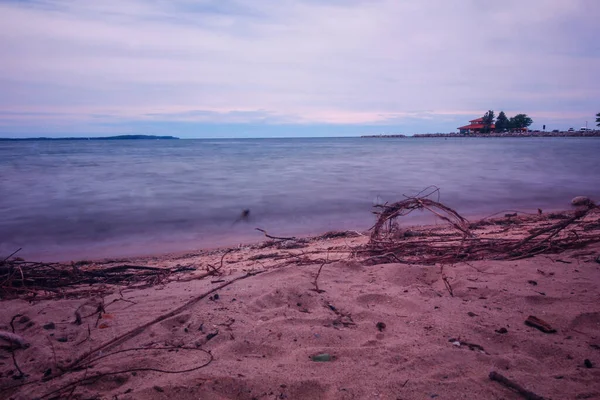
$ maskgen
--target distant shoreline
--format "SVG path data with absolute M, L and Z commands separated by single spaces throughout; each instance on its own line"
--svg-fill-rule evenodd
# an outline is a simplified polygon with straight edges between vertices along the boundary
M 364 135 L 360 138 L 443 138 L 466 138 L 470 137 L 483 138 L 521 137 L 600 137 L 600 130 L 595 130 L 593 131 L 579 131 L 569 132 L 565 131 L 561 132 L 543 132 L 539 131 L 535 132 L 517 132 L 495 133 L 489 133 L 483 134 L 479 133 L 473 134 L 447 133 L 413 134 L 415 135 L 410 136 L 398 134 L 386 135 Z
M 53 138 L 47 137 L 25 138 L 0 138 L 0 141 L 85 141 L 92 140 L 96 141 L 101 140 L 178 140 L 178 137 L 170 136 L 137 135 L 118 135 L 120 136 L 98 137 L 75 137 Z

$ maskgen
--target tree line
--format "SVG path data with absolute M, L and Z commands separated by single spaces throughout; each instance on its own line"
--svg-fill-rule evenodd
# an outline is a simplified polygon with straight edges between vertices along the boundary
M 533 120 L 525 114 L 518 114 L 513 117 L 508 118 L 502 110 L 495 120 L 495 114 L 493 110 L 489 110 L 483 117 L 483 123 L 484 127 L 481 131 L 487 133 L 492 131 L 492 125 L 495 125 L 494 132 L 502 132 L 506 130 L 521 129 L 525 129 L 533 123 Z

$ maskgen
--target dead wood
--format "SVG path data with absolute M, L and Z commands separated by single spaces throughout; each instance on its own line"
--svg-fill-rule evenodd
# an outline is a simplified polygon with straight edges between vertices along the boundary
M 318 293 L 322 293 L 326 291 L 319 289 L 318 283 L 318 279 L 323 268 L 327 262 L 327 260 L 323 262 L 319 268 L 317 273 L 315 277 L 315 279 L 313 283 L 315 287 L 315 289 L 314 290 Z
M 369 243 L 363 249 L 355 250 L 355 253 L 366 253 L 368 263 L 394 263 L 449 264 L 483 259 L 506 260 L 514 260 L 532 257 L 539 254 L 552 253 L 560 253 L 566 250 L 581 248 L 591 244 L 600 242 L 600 232 L 590 229 L 597 221 L 585 222 L 585 217 L 599 208 L 592 206 L 577 210 L 554 224 L 545 216 L 538 214 L 510 218 L 511 226 L 500 232 L 485 231 L 478 236 L 469 229 L 477 229 L 481 222 L 469 225 L 466 219 L 455 211 L 440 203 L 426 198 L 410 198 L 393 204 L 376 206 L 377 222 L 373 227 Z M 435 215 L 449 223 L 453 230 L 438 232 L 439 228 L 431 228 L 427 231 L 418 231 L 416 235 L 413 231 L 400 232 L 396 219 L 418 209 L 433 210 Z M 532 225 L 537 227 L 523 236 L 524 228 Z M 495 220 L 488 220 L 482 225 L 495 224 Z M 512 235 L 506 234 L 509 229 Z M 502 219 L 497 222 L 507 221 Z
M 285 240 L 283 241 L 292 240 L 297 240 L 297 238 L 293 237 L 280 237 L 269 235 L 266 230 L 259 228 L 254 228 L 257 230 L 263 233 L 267 238 L 275 240 Z
M 398 218 L 407 215 L 416 210 L 427 210 L 448 223 L 466 236 L 472 235 L 469 229 L 469 222 L 454 210 L 443 204 L 425 197 L 410 197 L 405 200 L 394 203 L 390 205 L 375 205 L 376 211 L 373 212 L 378 216 L 377 222 L 371 229 L 371 240 L 389 239 L 393 236 L 395 229 L 394 221 Z
M 168 281 L 172 275 L 181 272 L 195 270 L 189 267 L 165 268 L 135 265 L 122 265 L 100 268 L 84 263 L 64 264 L 35 262 L 6 259 L 0 263 L 0 299 L 17 297 L 21 296 L 32 297 L 37 300 L 58 297 L 78 297 L 82 295 L 101 294 L 110 291 L 108 285 L 128 286 L 134 284 L 156 284 Z M 81 290 L 86 285 L 95 285 L 93 289 Z
M 164 320 L 172 317 L 178 314 L 192 306 L 209 295 L 230 285 L 237 281 L 257 275 L 266 271 L 257 271 L 255 272 L 251 272 L 220 285 L 198 296 L 193 298 L 179 307 L 125 333 L 85 353 L 66 367 L 66 370 L 72 370 L 80 365 L 94 354 L 96 354 L 100 351 L 105 352 L 140 334 L 149 327 Z
M 545 333 L 555 333 L 557 332 L 549 323 L 534 316 L 529 316 L 525 322 L 526 325 L 533 327 Z
M 528 400 L 545 400 L 545 398 L 534 393 L 524 388 L 520 385 L 513 381 L 494 371 L 489 374 L 490 379 L 498 382 L 521 395 L 524 398 Z

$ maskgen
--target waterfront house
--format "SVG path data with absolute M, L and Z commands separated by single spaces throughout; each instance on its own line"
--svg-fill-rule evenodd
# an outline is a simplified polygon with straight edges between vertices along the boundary
M 483 117 L 468 121 L 471 123 L 468 125 L 457 128 L 461 134 L 477 133 L 481 133 L 485 126 L 483 123 Z M 490 127 L 491 131 L 495 129 L 495 125 L 493 123 Z

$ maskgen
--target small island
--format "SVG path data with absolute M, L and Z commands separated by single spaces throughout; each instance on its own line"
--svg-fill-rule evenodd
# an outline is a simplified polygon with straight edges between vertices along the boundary
M 178 140 L 178 137 L 170 136 L 139 135 L 117 135 L 119 136 L 97 137 L 75 137 L 53 138 L 46 137 L 26 138 L 0 138 L 0 141 L 83 141 L 92 140 L 96 141 L 103 140 Z

